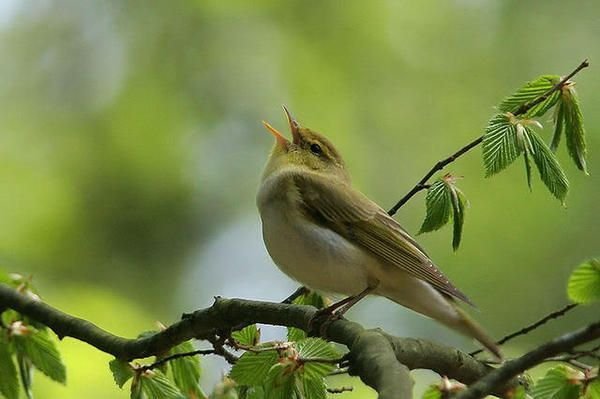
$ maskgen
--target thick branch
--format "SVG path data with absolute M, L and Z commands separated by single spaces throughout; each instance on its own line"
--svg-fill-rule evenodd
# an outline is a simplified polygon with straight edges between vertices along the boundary
M 482 398 L 488 395 L 502 387 L 513 377 L 553 356 L 566 352 L 577 346 L 594 340 L 600 338 L 600 321 L 596 322 L 576 331 L 561 336 L 531 351 L 519 358 L 506 363 L 501 367 L 491 372 L 472 385 L 466 390 L 457 395 L 455 399 L 477 399 Z
M 478 145 L 484 140 L 482 135 L 461 148 L 449 157 L 439 161 L 416 183 L 414 187 L 393 206 L 388 212 L 390 216 L 394 215 L 397 211 L 417 193 L 429 187 L 427 183 L 433 175 Z M 568 81 L 580 71 L 590 65 L 587 59 L 582 62 L 570 73 L 563 78 L 549 90 L 542 95 L 518 108 L 513 114 L 517 116 L 525 114 L 531 109 L 545 100 L 554 92 L 561 89 Z
M 337 320 L 322 327 L 309 324 L 317 309 L 309 306 L 274 303 L 237 299 L 217 299 L 211 307 L 189 314 L 182 320 L 151 336 L 137 339 L 129 339 L 116 336 L 85 320 L 71 316 L 44 303 L 22 295 L 5 285 L 0 284 L 0 306 L 11 308 L 48 326 L 60 337 L 71 337 L 87 343 L 120 359 L 129 360 L 165 353 L 168 349 L 192 338 L 209 339 L 218 330 L 226 330 L 242 325 L 258 323 L 294 327 L 307 331 L 311 327 L 324 331 L 325 338 L 349 347 L 350 373 L 361 377 L 364 382 L 378 391 L 380 399 L 397 398 L 409 398 L 412 385 L 407 369 L 426 368 L 466 383 L 476 380 L 490 371 L 489 367 L 464 353 L 452 348 L 434 344 L 424 340 L 409 340 L 392 337 L 378 330 L 365 330 L 359 324 L 344 320 Z M 424 354 L 419 355 L 419 350 L 424 350 Z

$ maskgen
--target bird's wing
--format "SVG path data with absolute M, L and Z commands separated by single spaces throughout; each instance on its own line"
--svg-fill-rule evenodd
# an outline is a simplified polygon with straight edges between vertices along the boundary
M 472 305 L 471 301 L 444 276 L 415 241 L 400 225 L 397 221 L 389 216 L 382 208 L 345 182 L 333 182 L 316 173 L 296 173 L 292 177 L 301 201 L 304 212 L 315 221 L 335 231 L 349 240 L 363 247 L 388 263 L 395 265 L 411 275 L 427 282 L 440 291 Z

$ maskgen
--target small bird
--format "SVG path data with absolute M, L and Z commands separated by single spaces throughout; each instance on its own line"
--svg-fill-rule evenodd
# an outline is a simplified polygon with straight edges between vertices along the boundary
M 262 122 L 276 140 L 264 170 L 257 197 L 257 204 L 262 222 L 263 239 L 273 261 L 285 274 L 309 288 L 320 292 L 342 294 L 349 297 L 333 305 L 343 312 L 367 294 L 382 296 L 424 315 L 434 319 L 450 328 L 476 339 L 497 357 L 502 358 L 499 348 L 477 323 L 472 320 L 458 305 L 459 300 L 472 305 L 470 300 L 450 282 L 433 263 L 424 250 L 399 224 L 374 202 L 350 185 L 350 177 L 341 156 L 332 143 L 320 134 L 300 125 L 284 107 L 292 138 L 291 142 L 268 123 Z

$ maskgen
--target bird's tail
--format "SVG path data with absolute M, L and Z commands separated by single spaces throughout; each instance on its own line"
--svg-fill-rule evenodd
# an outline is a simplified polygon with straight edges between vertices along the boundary
M 463 310 L 453 301 L 450 301 L 460 317 L 452 327 L 466 335 L 474 338 L 480 343 L 499 360 L 503 360 L 503 357 L 498 346 L 495 342 L 483 329 L 480 325 L 476 322 Z

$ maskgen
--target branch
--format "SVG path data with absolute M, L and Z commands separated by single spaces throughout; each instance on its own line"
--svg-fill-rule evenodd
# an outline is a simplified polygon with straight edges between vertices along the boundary
M 458 394 L 455 399 L 477 399 L 482 398 L 503 387 L 508 381 L 524 371 L 533 367 L 543 362 L 544 360 L 562 353 L 568 352 L 573 348 L 577 346 L 594 340 L 600 338 L 600 321 L 598 321 L 576 331 L 562 335 L 547 343 L 529 352 L 517 359 L 507 362 L 501 367 L 491 372 L 472 385 L 466 390 Z
M 0 283 L 0 306 L 11 308 L 48 326 L 61 338 L 71 337 L 87 343 L 102 351 L 126 361 L 160 354 L 181 343 L 194 338 L 214 340 L 216 331 L 226 331 L 232 328 L 255 323 L 294 327 L 307 331 L 314 326 L 318 332 L 323 330 L 324 337 L 348 347 L 349 374 L 360 376 L 361 380 L 378 391 L 380 399 L 411 398 L 412 382 L 408 370 L 415 368 L 426 368 L 466 383 L 477 380 L 489 372 L 491 368 L 464 353 L 452 348 L 422 340 L 397 338 L 376 330 L 366 330 L 359 324 L 342 319 L 331 322 L 322 327 L 311 325 L 311 320 L 317 311 L 314 307 L 236 299 L 217 298 L 211 307 L 199 310 L 185 316 L 182 320 L 151 336 L 135 339 L 128 339 L 111 334 L 90 322 L 67 314 L 42 302 L 23 295 Z
M 415 185 L 412 189 L 395 204 L 388 212 L 391 217 L 407 202 L 417 193 L 429 187 L 427 183 L 433 175 L 478 145 L 484 140 L 482 135 L 461 148 L 450 156 L 437 162 Z M 587 58 L 579 64 L 574 70 L 562 79 L 550 89 L 542 95 L 531 101 L 522 105 L 512 114 L 516 116 L 524 114 L 532 108 L 547 99 L 551 94 L 560 89 L 573 77 L 581 70 L 589 66 Z
M 561 317 L 574 308 L 577 307 L 577 304 L 569 304 L 558 310 L 553 312 L 545 316 L 539 320 L 517 331 L 507 335 L 502 338 L 495 343 L 498 345 L 502 345 L 510 340 L 522 335 L 525 335 L 534 330 L 538 328 L 546 323 L 551 320 Z M 484 351 L 480 349 L 469 353 L 469 355 L 474 356 Z

